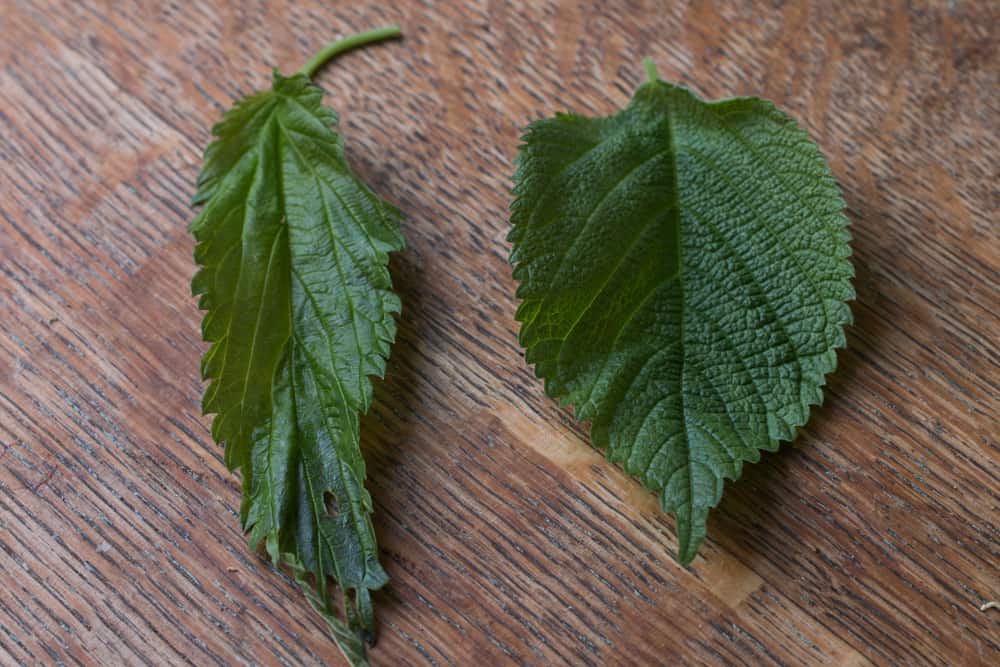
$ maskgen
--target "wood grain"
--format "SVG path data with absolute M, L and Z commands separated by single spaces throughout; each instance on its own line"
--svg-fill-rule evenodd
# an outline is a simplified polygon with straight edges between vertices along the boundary
M 998 240 L 1000 101 L 1000 6 L 990 0 L 935 2 L 427 2 L 276 2 L 0 0 L 0 587 L 0 663 L 14 665 L 340 664 L 336 650 L 288 577 L 247 550 L 237 522 L 239 489 L 199 413 L 199 313 L 187 287 L 193 269 L 188 203 L 209 128 L 233 99 L 267 84 L 271 65 L 289 71 L 336 35 L 399 21 L 407 39 L 344 56 L 317 78 L 340 115 L 350 158 L 363 178 L 405 212 L 409 249 L 392 260 L 392 275 L 405 303 L 397 344 L 363 431 L 381 550 L 392 585 L 375 596 L 381 635 L 370 656 L 375 665 L 571 664 L 848 665 L 995 665 L 1000 657 L 1000 613 L 978 607 L 1000 596 L 1000 386 L 1000 245 Z M 518 351 L 506 240 L 509 176 L 521 126 L 559 109 L 606 115 L 625 102 L 640 80 L 642 55 L 652 55 L 662 75 L 710 97 L 765 94 L 805 124 L 828 156 L 849 205 L 857 273 L 853 325 L 826 399 L 796 443 L 748 468 L 711 517 L 706 547 L 688 570 L 674 564 L 672 522 L 657 510 L 655 500 L 587 444 L 586 431 L 545 396 Z

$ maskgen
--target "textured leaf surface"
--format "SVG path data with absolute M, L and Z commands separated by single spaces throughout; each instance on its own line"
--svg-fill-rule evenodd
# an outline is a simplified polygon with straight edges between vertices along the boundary
M 336 639 L 352 662 L 363 661 L 362 629 L 370 632 L 374 622 L 369 592 L 387 582 L 379 560 L 370 518 L 371 500 L 364 487 L 365 469 L 359 446 L 359 413 L 368 409 L 372 393 L 369 375 L 383 375 L 401 303 L 391 291 L 387 253 L 403 248 L 396 210 L 378 198 L 349 171 L 340 137 L 331 128 L 337 116 L 321 105 L 321 93 L 303 74 L 285 78 L 275 72 L 272 89 L 241 100 L 213 130 L 218 139 L 207 149 L 195 202 L 205 206 L 190 227 L 197 241 L 195 259 L 201 266 L 191 285 L 204 311 L 203 336 L 211 345 L 202 362 L 202 375 L 210 381 L 202 403 L 205 413 L 216 413 L 211 432 L 224 445 L 227 466 L 242 471 L 244 492 L 241 516 L 252 547 L 263 540 L 274 562 L 288 564 L 332 627 Z M 329 577 L 342 588 L 349 628 L 336 619 L 327 587 Z
M 565 114 L 529 125 L 519 155 L 510 236 L 519 307 L 520 340 L 549 394 L 574 407 L 579 420 L 592 420 L 592 441 L 660 497 L 663 509 L 676 515 L 680 561 L 689 562 L 704 539 L 707 512 L 720 501 L 725 478 L 738 479 L 744 462 L 758 462 L 761 450 L 773 450 L 807 421 L 810 405 L 820 403 L 824 375 L 833 370 L 851 312 L 845 302 L 852 298 L 849 238 L 840 193 L 820 152 L 803 131 L 769 102 L 749 97 L 706 104 L 684 89 L 654 80 L 640 87 L 629 106 L 613 117 L 594 119 Z

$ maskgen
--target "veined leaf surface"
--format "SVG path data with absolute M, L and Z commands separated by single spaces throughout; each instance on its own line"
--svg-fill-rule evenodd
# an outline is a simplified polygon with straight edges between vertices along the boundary
M 565 114 L 530 124 L 520 149 L 512 209 L 511 260 L 518 283 L 520 341 L 550 395 L 575 408 L 577 418 L 592 421 L 592 441 L 660 497 L 663 508 L 676 516 L 680 562 L 690 562 L 704 539 L 708 511 L 720 501 L 725 479 L 739 478 L 744 462 L 758 462 L 761 450 L 774 450 L 808 420 L 810 405 L 821 402 L 824 376 L 836 367 L 836 348 L 845 345 L 843 328 L 852 319 L 846 302 L 852 298 L 849 238 L 841 195 L 819 150 L 796 124 L 769 102 L 749 97 L 706 103 L 683 88 L 657 80 L 653 72 L 625 109 L 609 118 L 591 118 Z
M 367 410 L 372 398 L 370 375 L 383 375 L 401 303 L 389 284 L 388 253 L 405 245 L 397 224 L 401 215 L 354 176 L 346 161 L 341 138 L 332 128 L 337 116 L 321 104 L 321 91 L 302 73 L 287 78 L 275 72 L 272 89 L 242 99 L 213 130 L 217 138 L 207 149 L 194 203 L 204 207 L 189 228 L 197 240 L 195 258 L 200 267 L 191 285 L 204 311 L 203 337 L 212 344 L 202 360 L 202 374 L 209 382 L 202 402 L 205 413 L 215 413 L 211 434 L 225 446 L 225 464 L 243 474 L 242 523 L 252 546 L 264 542 L 273 562 L 290 566 L 314 607 L 324 615 L 335 639 L 352 664 L 365 664 L 362 636 L 371 634 L 374 624 L 370 593 L 388 581 L 379 561 L 370 515 L 373 506 L 364 485 L 365 467 L 359 444 L 359 414 Z M 343 591 L 346 623 L 336 617 L 328 588 L 330 579 Z

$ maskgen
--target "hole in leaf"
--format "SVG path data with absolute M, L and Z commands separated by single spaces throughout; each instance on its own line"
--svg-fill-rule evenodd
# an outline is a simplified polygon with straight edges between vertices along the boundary
M 339 515 L 339 510 L 336 497 L 331 491 L 324 491 L 324 503 L 327 514 L 332 518 L 337 518 Z

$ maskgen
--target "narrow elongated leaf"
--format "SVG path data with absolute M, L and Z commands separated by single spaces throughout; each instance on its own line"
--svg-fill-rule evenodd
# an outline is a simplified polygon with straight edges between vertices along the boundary
M 518 282 L 520 341 L 550 395 L 574 406 L 578 419 L 592 421 L 592 441 L 660 497 L 663 509 L 676 515 L 680 561 L 690 562 L 704 538 L 707 512 L 720 501 L 725 479 L 739 478 L 744 462 L 758 462 L 761 450 L 774 450 L 807 421 L 810 405 L 820 403 L 825 374 L 833 370 L 851 312 L 845 302 L 853 297 L 849 242 L 841 196 L 823 157 L 805 133 L 770 103 L 753 97 L 705 103 L 685 89 L 655 79 L 655 73 L 623 111 L 606 119 L 564 115 L 530 124 L 519 152 L 512 212 L 511 259 Z
M 359 413 L 366 411 L 373 395 L 369 375 L 382 376 L 395 331 L 394 314 L 400 312 L 400 300 L 391 291 L 387 253 L 403 248 L 396 210 L 375 196 L 348 168 L 340 136 L 332 130 L 337 116 L 321 104 L 321 93 L 303 73 L 286 78 L 275 72 L 272 89 L 241 100 L 213 130 L 217 140 L 208 147 L 195 201 L 204 208 L 189 227 L 197 241 L 195 256 L 201 266 L 191 285 L 204 311 L 203 338 L 212 343 L 202 362 L 203 376 L 210 381 L 202 402 L 205 413 L 216 413 L 212 426 L 213 438 L 225 444 L 226 465 L 242 472 L 244 493 L 240 516 L 252 547 L 263 541 L 273 561 L 289 565 L 352 664 L 364 664 L 362 633 L 371 633 L 374 624 L 370 593 L 388 581 L 379 561 L 370 515 L 373 506 L 364 485 L 365 467 L 359 444 Z M 331 579 L 343 590 L 347 624 L 337 619 L 327 587 Z

